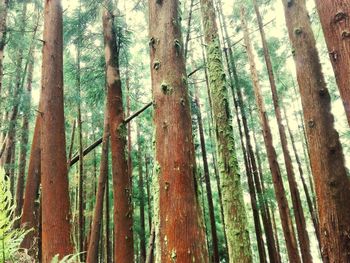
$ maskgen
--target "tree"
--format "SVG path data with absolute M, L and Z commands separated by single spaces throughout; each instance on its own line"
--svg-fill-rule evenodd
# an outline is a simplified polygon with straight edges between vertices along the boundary
M 7 31 L 6 26 L 7 21 L 8 5 L 8 0 L 1 0 L 0 3 L 0 95 L 2 90 L 3 69 L 4 50 L 6 43 L 6 35 Z
M 228 98 L 228 93 L 223 65 L 215 12 L 212 0 L 200 0 L 201 5 L 202 23 L 203 24 L 206 47 L 209 81 L 210 94 L 212 102 L 212 110 L 214 118 L 218 151 L 218 160 L 221 179 L 221 188 L 222 192 L 226 231 L 228 243 L 229 258 L 230 262 L 252 262 L 249 235 L 247 229 L 247 222 L 242 189 L 239 175 L 237 159 L 235 151 L 235 144 L 233 136 L 233 129 L 231 125 L 231 116 Z
M 113 192 L 114 200 L 114 261 L 119 262 L 127 262 L 134 257 L 133 238 L 133 232 L 132 228 L 133 222 L 132 217 L 133 213 L 131 197 L 131 179 L 128 172 L 128 166 L 125 154 L 126 146 L 126 125 L 124 121 L 124 116 L 121 83 L 119 68 L 119 48 L 116 33 L 114 26 L 114 16 L 112 13 L 112 1 L 105 0 L 105 9 L 103 13 L 103 29 L 105 48 L 106 78 L 107 78 L 107 101 L 109 118 L 112 159 Z
M 268 158 L 268 160 L 273 180 L 274 187 L 280 214 L 284 236 L 286 243 L 289 260 L 292 262 L 301 262 L 298 252 L 297 243 L 290 215 L 289 208 L 283 184 L 282 177 L 277 159 L 277 155 L 273 144 L 271 131 L 260 87 L 258 73 L 256 69 L 253 52 L 250 40 L 249 33 L 245 19 L 245 15 L 243 6 L 241 10 L 242 27 L 244 31 L 244 40 L 247 52 L 249 62 L 255 97 L 259 115 L 260 123 L 263 133 L 264 141 Z
M 208 262 L 208 258 L 200 205 L 196 193 L 197 184 L 196 179 L 195 155 L 192 138 L 191 120 L 188 94 L 183 45 L 181 33 L 181 26 L 178 0 L 170 1 L 149 1 L 149 24 L 152 90 L 154 110 L 155 140 L 155 152 L 154 213 L 156 248 L 155 254 L 156 262 L 171 262 L 175 261 L 182 262 L 192 261 L 201 262 Z
M 295 177 L 292 160 L 290 153 L 288 149 L 288 144 L 287 137 L 284 126 L 282 122 L 282 117 L 279 98 L 277 90 L 276 83 L 271 60 L 270 53 L 268 48 L 262 19 L 257 1 L 258 0 L 253 0 L 253 3 L 258 22 L 259 29 L 261 37 L 265 61 L 269 79 L 273 102 L 280 138 L 283 154 L 291 196 L 292 201 L 295 220 L 298 236 L 300 247 L 301 255 L 304 262 L 312 262 L 312 257 L 310 251 L 310 245 L 308 233 L 306 227 L 306 222 L 304 214 L 299 191 Z
M 42 100 L 40 117 L 42 118 L 41 127 L 41 173 L 42 195 L 42 262 L 50 262 L 55 255 L 59 254 L 59 258 L 72 253 L 72 246 L 70 236 L 70 207 L 68 185 L 66 153 L 65 140 L 63 98 L 63 52 L 62 9 L 60 0 L 45 1 L 44 31 L 43 40 L 44 41 L 42 62 L 43 66 L 42 77 Z
M 349 3 L 339 0 L 330 1 L 316 0 L 316 6 L 327 45 L 329 54 L 342 100 L 344 105 L 345 111 L 349 125 L 350 125 L 350 91 L 348 83 L 350 82 L 350 60 L 349 56 L 350 48 L 349 34 L 348 30 L 350 23 L 349 21 L 350 7 Z
M 106 190 L 106 185 L 108 182 L 108 158 L 109 132 L 108 113 L 107 106 L 105 111 L 104 130 L 102 146 L 102 151 L 100 165 L 100 174 L 99 174 L 95 205 L 90 237 L 89 242 L 89 246 L 87 252 L 86 262 L 91 263 L 98 262 L 98 247 L 101 236 L 101 227 L 103 216 L 103 202 Z M 106 199 L 109 197 L 106 195 Z
M 343 153 L 338 134 L 334 127 L 334 118 L 331 112 L 331 105 L 330 96 L 323 76 L 315 41 L 306 7 L 305 0 L 295 0 L 287 3 L 283 0 L 286 23 L 288 29 L 289 37 L 293 50 L 295 64 L 302 104 L 310 155 L 311 168 L 315 184 L 319 218 L 319 222 L 321 237 L 322 254 L 324 262 L 346 262 L 350 260 L 350 245 L 348 234 L 350 231 L 350 207 L 347 202 L 350 200 L 350 185 L 345 166 Z

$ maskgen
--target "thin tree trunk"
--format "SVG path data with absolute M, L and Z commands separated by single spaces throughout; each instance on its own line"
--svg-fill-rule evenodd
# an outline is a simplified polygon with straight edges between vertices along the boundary
M 59 259 L 73 252 L 70 236 L 70 210 L 66 155 L 64 121 L 63 94 L 63 52 L 62 9 L 60 0 L 45 1 L 44 20 L 44 35 L 42 85 L 42 102 L 41 106 L 42 114 L 39 116 L 42 118 L 41 129 L 41 165 L 42 201 L 42 263 L 50 262 L 55 255 L 59 254 Z
M 154 258 L 153 253 L 154 255 L 155 236 L 155 228 L 153 224 L 150 231 L 150 235 L 148 247 L 148 251 L 147 256 L 146 263 L 152 263 L 154 262 Z
M 128 262 L 134 257 L 133 238 L 133 232 L 132 228 L 133 224 L 133 214 L 131 197 L 132 193 L 131 179 L 128 170 L 127 156 L 125 156 L 127 131 L 124 121 L 124 116 L 122 95 L 121 82 L 119 70 L 119 46 L 114 28 L 114 17 L 112 14 L 112 4 L 111 0 L 105 0 L 106 9 L 103 14 L 103 29 L 105 45 L 106 76 L 107 78 L 107 94 L 108 112 L 110 120 L 110 134 L 112 158 L 113 191 L 114 199 L 114 262 Z
M 336 80 L 343 103 L 348 122 L 350 126 L 350 90 L 349 86 L 350 80 L 350 60 L 349 56 L 350 50 L 350 43 L 349 39 L 350 35 L 349 30 L 350 22 L 349 18 L 350 12 L 350 6 L 349 2 L 341 0 L 326 1 L 324 0 L 316 0 L 316 6 L 327 45 L 330 58 L 335 75 Z
M 138 124 L 137 128 L 137 132 L 138 154 L 138 166 L 139 180 L 138 185 L 139 191 L 140 215 L 140 262 L 142 263 L 146 261 L 146 246 L 145 227 L 145 210 L 144 197 L 145 199 L 144 192 L 143 174 L 142 169 L 142 148 L 140 140 L 140 128 Z
M 113 262 L 112 260 L 113 256 L 112 245 L 113 245 L 110 239 L 111 234 L 110 233 L 110 205 L 109 192 L 110 194 L 109 187 L 109 172 L 107 175 L 105 194 L 105 239 L 106 255 L 107 262 Z
M 251 45 L 248 30 L 244 16 L 245 16 L 243 6 L 241 12 L 242 26 L 244 30 L 244 39 L 248 57 L 256 102 L 259 114 L 260 122 L 263 132 L 265 145 L 268 156 L 269 165 L 273 179 L 274 187 L 279 210 L 287 248 L 289 259 L 292 262 L 301 262 L 298 252 L 297 243 L 290 215 L 289 208 L 284 188 L 279 165 L 277 161 L 277 155 L 273 143 L 272 135 L 266 112 L 259 82 Z
M 218 146 L 218 153 L 221 175 L 221 187 L 223 198 L 223 204 L 228 243 L 229 258 L 230 262 L 252 262 L 252 257 L 249 236 L 247 228 L 247 219 L 243 199 L 243 192 L 238 172 L 238 165 L 235 150 L 235 145 L 233 135 L 233 129 L 231 125 L 231 116 L 228 98 L 228 94 L 223 66 L 215 12 L 212 0 L 201 0 L 201 9 L 208 61 L 207 61 L 209 77 L 210 91 L 212 102 L 212 109 L 215 122 L 216 134 Z
M 146 180 L 146 184 L 147 198 L 148 216 L 149 231 L 151 231 L 152 225 L 152 221 L 151 204 L 151 194 L 150 196 L 151 190 L 150 192 L 151 179 L 149 175 L 149 171 L 148 164 L 149 159 L 147 155 L 145 155 L 144 160 L 145 160 L 145 164 Z
M 21 214 L 23 205 L 24 183 L 25 181 L 25 172 L 27 160 L 28 137 L 29 133 L 29 125 L 31 102 L 31 98 L 32 84 L 34 64 L 34 59 L 33 54 L 30 54 L 27 81 L 27 85 L 26 92 L 23 97 L 23 116 L 22 123 L 20 148 L 19 167 L 17 183 L 16 190 L 16 206 L 15 217 L 19 218 Z M 17 220 L 16 227 L 18 228 L 20 225 L 20 220 Z
M 102 149 L 100 165 L 100 174 L 99 174 L 97 191 L 92 224 L 88 250 L 87 251 L 87 256 L 86 263 L 93 263 L 98 262 L 98 251 L 99 243 L 101 235 L 101 229 L 103 214 L 103 202 L 106 191 L 106 187 L 108 175 L 108 155 L 109 133 L 108 112 L 106 106 L 104 121 L 104 127 Z M 105 198 L 108 198 L 107 194 Z
M 309 145 L 311 167 L 314 179 L 318 204 L 319 223 L 321 236 L 322 256 L 324 262 L 346 262 L 350 261 L 350 241 L 348 233 L 350 233 L 350 207 L 348 203 L 350 199 L 350 182 L 346 171 L 343 153 L 338 134 L 334 127 L 334 118 L 331 112 L 331 99 L 325 83 L 315 41 L 306 7 L 305 0 L 295 0 L 289 4 L 283 1 L 287 26 L 291 43 L 294 49 L 294 58 L 301 97 L 305 123 L 307 128 L 306 133 Z
M 282 116 L 279 103 L 280 105 L 275 79 L 270 55 L 266 40 L 265 32 L 263 27 L 263 23 L 262 19 L 257 2 L 257 0 L 253 0 L 253 3 L 258 22 L 258 24 L 262 42 L 264 56 L 266 64 L 269 79 L 276 119 L 278 127 L 283 155 L 286 168 L 288 181 L 291 195 L 296 226 L 301 254 L 302 259 L 304 263 L 308 263 L 313 261 L 310 250 L 310 243 L 308 233 L 306 227 L 306 222 L 301 201 L 300 195 L 295 176 L 293 168 L 292 159 L 290 153 L 288 149 L 288 143 L 286 134 L 285 129 L 282 122 Z
M 289 125 L 289 121 L 287 116 L 285 107 L 283 106 L 284 117 L 286 121 L 287 129 L 291 140 L 292 146 L 298 167 L 299 172 L 306 198 L 306 199 L 311 217 L 313 224 L 316 236 L 318 240 L 319 246 L 320 244 L 320 237 L 318 221 L 317 214 L 313 206 L 311 195 L 310 195 L 308 187 L 305 180 L 301 162 L 298 153 L 295 143 L 294 136 L 291 130 Z
M 207 195 L 208 208 L 209 214 L 212 243 L 213 257 L 213 262 L 216 263 L 220 262 L 218 242 L 218 239 L 216 226 L 214 208 L 213 199 L 211 185 L 209 171 L 209 167 L 207 157 L 203 125 L 200 102 L 198 92 L 199 94 L 198 88 L 196 84 L 194 84 L 195 90 L 195 102 L 197 107 L 196 111 L 200 141 L 202 156 L 203 165 L 204 171 L 204 177 Z
M 208 262 L 208 258 L 200 204 L 196 194 L 195 155 L 192 137 L 192 127 L 188 94 L 183 44 L 181 33 L 181 26 L 178 0 L 170 1 L 149 1 L 149 29 L 150 41 L 152 89 L 154 110 L 155 136 L 155 170 L 154 211 L 156 255 L 156 262 L 187 262 L 191 261 L 202 262 Z
M 2 89 L 3 69 L 4 50 L 6 43 L 6 37 L 7 29 L 6 25 L 7 23 L 8 3 L 10 1 L 6 0 L 1 0 L 0 3 L 0 96 L 1 94 Z

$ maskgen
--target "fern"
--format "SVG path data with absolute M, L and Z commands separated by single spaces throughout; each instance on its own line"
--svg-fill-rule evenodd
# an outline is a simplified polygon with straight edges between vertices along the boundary
M 14 217 L 14 213 L 15 207 L 12 203 L 13 199 L 10 190 L 10 184 L 9 180 L 6 180 L 4 171 L 1 168 L 0 173 L 0 262 L 17 262 L 18 255 L 21 251 L 20 250 L 20 245 L 25 235 L 28 231 L 23 230 L 14 228 L 14 222 L 19 219 Z

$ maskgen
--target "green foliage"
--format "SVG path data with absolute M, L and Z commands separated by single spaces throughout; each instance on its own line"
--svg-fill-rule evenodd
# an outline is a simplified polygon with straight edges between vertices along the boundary
M 15 221 L 19 219 L 14 217 L 15 206 L 11 203 L 13 199 L 10 190 L 10 184 L 9 180 L 5 179 L 5 174 L 3 170 L 0 170 L 0 262 L 18 262 L 18 258 L 20 257 L 20 254 L 25 253 L 20 249 L 20 245 L 25 235 L 29 232 L 24 230 L 14 228 Z
M 68 255 L 64 257 L 60 260 L 59 259 L 59 255 L 56 255 L 51 261 L 51 263 L 75 263 L 79 262 L 79 257 L 81 254 L 82 253 L 78 253 L 74 254 Z

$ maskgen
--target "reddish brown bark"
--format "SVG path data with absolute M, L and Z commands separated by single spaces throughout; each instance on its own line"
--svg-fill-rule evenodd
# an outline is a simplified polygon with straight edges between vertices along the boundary
M 132 228 L 133 222 L 132 218 L 133 212 L 132 208 L 131 193 L 132 189 L 131 184 L 131 179 L 128 170 L 127 156 L 125 156 L 126 144 L 126 125 L 124 122 L 124 118 L 122 94 L 121 83 L 119 69 L 119 58 L 116 34 L 114 30 L 114 18 L 112 14 L 112 5 L 110 0 L 106 0 L 107 9 L 103 14 L 103 27 L 105 46 L 106 74 L 107 80 L 107 96 L 108 112 L 110 120 L 110 134 L 112 158 L 112 170 L 113 184 L 114 206 L 114 262 L 128 262 L 134 257 L 133 240 L 133 232 Z
M 33 73 L 34 65 L 34 61 L 33 54 L 30 54 L 28 71 L 26 92 L 23 97 L 23 116 L 22 121 L 20 149 L 18 174 L 16 190 L 16 209 L 15 214 L 17 218 L 21 215 L 23 203 L 24 186 L 25 178 L 25 172 L 27 160 L 27 153 L 29 129 L 29 124 L 31 101 L 31 96 Z M 20 220 L 18 220 L 18 225 L 15 226 L 19 228 Z
M 298 252 L 297 243 L 289 210 L 289 206 L 287 201 L 279 165 L 277 161 L 277 155 L 273 144 L 273 140 L 271 130 L 267 116 L 261 91 L 258 74 L 256 68 L 251 44 L 250 42 L 249 33 L 244 16 L 244 10 L 242 7 L 241 12 L 242 26 L 244 30 L 244 39 L 247 51 L 250 67 L 251 74 L 256 102 L 258 109 L 261 127 L 263 132 L 264 140 L 273 181 L 275 192 L 280 214 L 283 231 L 289 259 L 292 262 L 301 262 Z
M 258 22 L 258 24 L 262 42 L 264 56 L 268 74 L 272 96 L 273 104 L 280 137 L 281 144 L 287 175 L 291 196 L 292 201 L 295 220 L 297 230 L 300 249 L 303 262 L 312 262 L 312 258 L 310 250 L 310 245 L 308 233 L 306 227 L 306 223 L 302 205 L 299 191 L 295 177 L 292 161 L 290 153 L 288 149 L 288 143 L 286 134 L 285 129 L 282 123 L 282 116 L 279 103 L 280 105 L 275 79 L 270 55 L 263 26 L 263 22 L 257 2 L 257 0 L 253 0 L 253 3 Z
M 108 156 L 109 132 L 108 115 L 107 108 L 105 112 L 104 129 L 101 158 L 100 165 L 100 173 L 98 178 L 98 182 L 97 191 L 92 224 L 88 250 L 87 251 L 87 257 L 86 262 L 91 263 L 98 262 L 98 251 L 99 243 L 101 235 L 101 227 L 103 215 L 103 202 L 106 190 L 106 185 L 108 177 Z
M 342 149 L 337 132 L 334 127 L 334 118 L 331 112 L 331 101 L 322 72 L 322 68 L 320 63 L 315 40 L 304 0 L 295 0 L 288 4 L 283 0 L 287 27 L 289 34 L 290 41 L 294 49 L 294 57 L 302 104 L 307 137 L 309 145 L 311 168 L 315 184 L 317 200 L 321 238 L 322 253 L 324 262 L 346 262 L 350 261 L 350 240 L 349 236 L 350 230 L 350 207 L 348 203 L 350 199 L 350 182 L 346 171 Z
M 25 237 L 21 245 L 21 247 L 29 250 L 30 254 L 35 256 L 37 248 L 39 235 L 38 232 L 38 225 L 39 219 L 38 210 L 38 206 L 37 202 L 39 194 L 40 179 L 41 167 L 41 154 L 40 145 L 41 118 L 39 114 L 36 119 L 36 120 L 30 155 L 28 166 L 28 170 L 23 203 L 23 208 L 21 220 L 21 227 L 25 227 L 27 229 L 33 229 L 33 231 L 30 231 Z
M 155 148 L 155 185 L 156 189 L 154 203 L 155 208 L 156 262 L 187 262 L 191 261 L 202 262 L 208 262 L 208 256 L 200 208 L 195 189 L 196 182 L 195 175 L 195 163 L 190 111 L 187 87 L 187 82 L 184 59 L 183 46 L 179 16 L 179 1 L 149 1 L 149 24 L 151 63 L 152 89 L 154 107 L 155 139 L 156 143 Z
M 50 262 L 55 255 L 59 254 L 59 258 L 72 253 L 72 246 L 70 236 L 70 211 L 68 185 L 66 153 L 65 140 L 63 99 L 63 54 L 62 9 L 60 0 L 45 1 L 44 18 L 44 33 L 43 37 L 44 43 L 43 49 L 42 86 L 41 116 L 42 120 L 41 127 L 41 173 L 42 195 L 42 263 Z
M 350 125 L 350 89 L 349 85 L 350 81 L 350 59 L 349 55 L 350 51 L 350 34 L 349 30 L 350 24 L 350 4 L 348 1 L 340 0 L 324 1 L 326 0 L 316 0 L 316 6 L 328 49 L 329 54 L 342 100 L 349 125 Z

